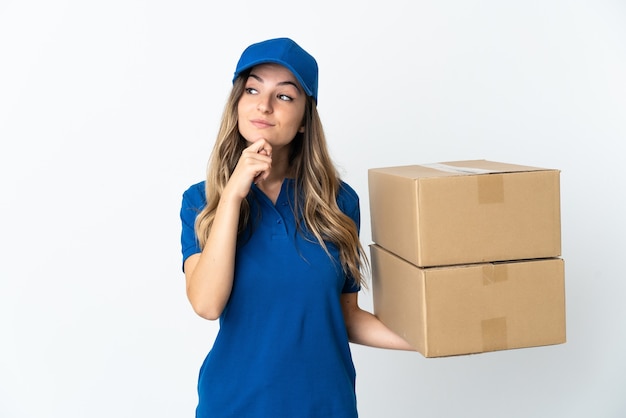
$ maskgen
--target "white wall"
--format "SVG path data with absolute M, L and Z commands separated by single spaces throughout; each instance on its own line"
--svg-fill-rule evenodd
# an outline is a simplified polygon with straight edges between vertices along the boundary
M 562 345 L 429 360 L 418 354 L 353 347 L 361 417 L 626 417 L 626 313 L 623 259 L 625 224 L 623 153 L 626 134 L 626 3 L 616 0 L 473 1 L 439 0 L 364 2 L 238 2 L 115 0 L 107 1 L 0 1 L 0 377 L 0 416 L 10 418 L 43 417 L 191 417 L 194 411 L 197 371 L 218 327 L 195 316 L 186 300 L 180 263 L 178 210 L 183 189 L 202 178 L 236 60 L 244 46 L 269 37 L 290 36 L 316 56 L 321 67 L 319 107 L 336 162 L 362 199 L 364 245 L 371 243 L 366 168 L 480 158 L 561 169 L 563 248 L 566 269 L 568 342 Z M 371 293 L 361 295 L 362 305 L 371 310 Z

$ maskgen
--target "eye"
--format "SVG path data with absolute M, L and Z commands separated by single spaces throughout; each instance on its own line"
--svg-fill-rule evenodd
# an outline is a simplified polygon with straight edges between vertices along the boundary
M 254 88 L 250 87 L 246 87 L 245 90 L 246 93 L 249 94 L 256 94 L 259 92 Z
M 279 94 L 278 97 L 279 100 L 286 101 L 292 101 L 293 99 L 292 97 L 284 94 Z

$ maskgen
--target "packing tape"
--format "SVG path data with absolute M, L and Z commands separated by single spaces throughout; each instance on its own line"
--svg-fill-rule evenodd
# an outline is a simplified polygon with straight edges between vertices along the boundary
M 441 171 L 453 173 L 464 174 L 482 174 L 490 173 L 494 172 L 491 170 L 469 167 L 465 167 L 449 165 L 440 163 L 434 163 L 430 164 L 421 164 L 421 166 Z
M 441 171 L 459 174 L 472 174 L 477 175 L 476 177 L 478 184 L 478 200 L 480 204 L 499 203 L 504 202 L 504 176 L 500 173 L 496 171 L 485 169 L 470 167 L 456 166 L 439 163 L 434 163 L 430 164 L 422 164 L 421 166 Z M 481 175 L 483 174 L 492 174 L 490 175 Z
M 483 320 L 481 324 L 482 330 L 482 337 L 483 351 L 490 351 L 503 350 L 508 348 L 508 337 L 506 317 L 498 317 L 490 319 Z
M 501 174 L 492 174 L 490 175 L 486 175 L 476 176 L 478 192 L 478 200 L 479 204 L 487 204 L 500 203 L 504 202 L 504 176 Z
M 482 267 L 483 286 L 484 284 L 485 286 L 503 282 L 508 280 L 508 269 L 507 265 L 503 264 L 487 264 Z

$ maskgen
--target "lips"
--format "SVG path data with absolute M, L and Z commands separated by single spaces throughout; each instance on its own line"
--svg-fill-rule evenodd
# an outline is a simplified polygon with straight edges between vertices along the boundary
M 259 119 L 253 119 L 255 120 L 250 120 L 250 123 L 257 128 L 261 129 L 266 128 L 268 128 L 274 126 L 274 125 L 265 120 Z

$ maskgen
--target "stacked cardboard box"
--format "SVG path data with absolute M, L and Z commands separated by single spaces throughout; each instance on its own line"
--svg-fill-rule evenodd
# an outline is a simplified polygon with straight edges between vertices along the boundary
M 404 338 L 427 358 L 565 343 L 564 263 L 561 257 L 560 202 L 560 171 L 482 160 L 369 169 L 368 177 L 373 243 L 370 247 L 375 314 L 389 327 Z

